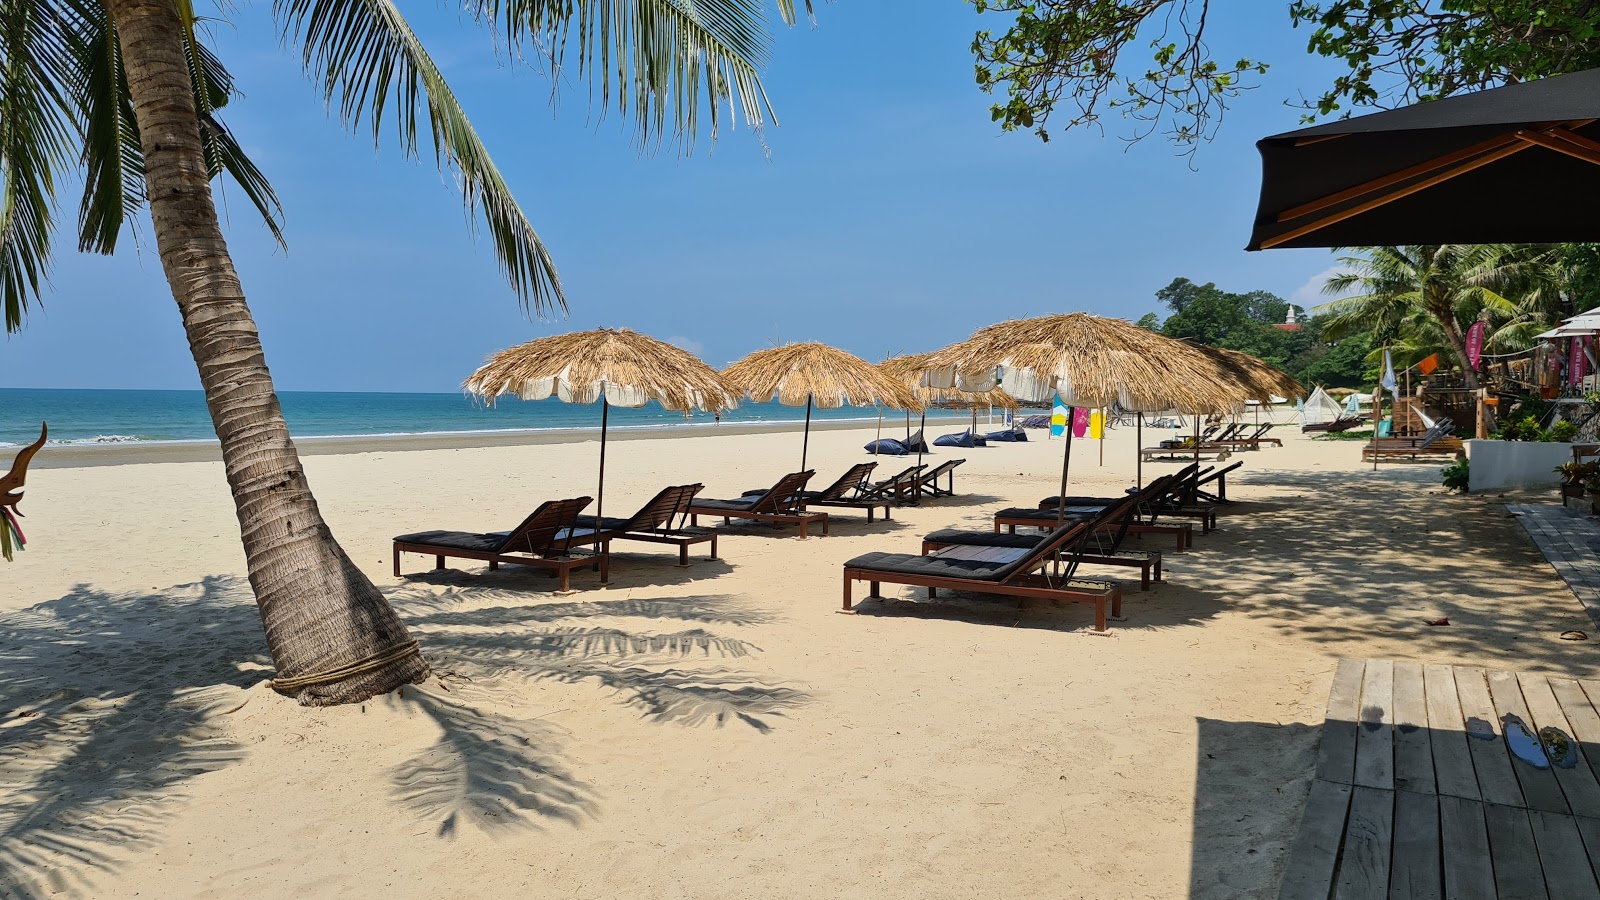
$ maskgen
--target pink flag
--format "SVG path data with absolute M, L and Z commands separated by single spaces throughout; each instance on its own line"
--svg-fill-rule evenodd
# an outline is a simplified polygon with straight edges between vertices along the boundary
M 1588 338 L 1576 337 L 1570 340 L 1570 354 L 1568 364 L 1568 383 L 1574 385 L 1579 384 L 1587 374 L 1587 358 L 1584 352 L 1584 345 Z
M 1089 426 L 1091 410 L 1085 407 L 1076 407 L 1073 412 L 1072 431 L 1074 438 L 1083 438 L 1086 433 Z
M 1486 324 L 1479 320 L 1470 327 L 1465 337 L 1465 347 L 1470 366 L 1474 370 L 1478 369 L 1482 354 L 1486 328 Z

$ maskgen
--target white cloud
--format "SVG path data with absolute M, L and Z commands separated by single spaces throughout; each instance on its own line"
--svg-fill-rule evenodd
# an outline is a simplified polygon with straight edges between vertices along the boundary
M 1323 294 L 1323 286 L 1328 279 L 1345 271 L 1345 267 L 1336 264 L 1311 276 L 1287 299 L 1301 311 L 1309 315 L 1314 307 L 1332 301 L 1338 297 Z
M 666 343 L 670 344 L 686 351 L 698 357 L 703 357 L 704 353 L 704 345 L 700 342 L 687 337 L 679 336 L 671 336 L 664 339 Z

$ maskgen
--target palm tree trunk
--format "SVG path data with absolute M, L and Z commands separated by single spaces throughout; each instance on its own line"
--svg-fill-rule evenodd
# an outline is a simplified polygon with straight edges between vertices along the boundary
M 182 26 L 172 0 L 106 0 L 117 31 L 143 147 L 154 234 L 164 270 L 181 315 L 222 450 L 226 476 L 235 502 L 248 569 L 281 689 L 309 706 L 356 702 L 423 678 L 429 670 L 404 626 L 375 586 L 345 555 L 321 517 L 284 422 L 256 330 L 221 231 L 202 149 L 200 128 L 182 41 Z

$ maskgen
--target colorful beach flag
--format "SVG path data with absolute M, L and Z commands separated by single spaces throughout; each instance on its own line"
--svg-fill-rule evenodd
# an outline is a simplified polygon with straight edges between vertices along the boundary
M 1090 416 L 1089 421 L 1089 433 L 1090 437 L 1096 440 L 1103 440 L 1104 436 L 1105 414 L 1103 410 L 1094 410 Z
M 1386 389 L 1398 400 L 1398 384 L 1390 352 L 1385 348 L 1384 353 L 1384 370 L 1381 383 L 1382 387 Z
M 1073 410 L 1072 425 L 1072 433 L 1074 437 L 1080 439 L 1084 437 L 1088 429 L 1089 424 L 1090 410 L 1084 407 L 1078 407 Z
M 1067 426 L 1067 408 L 1061 397 L 1057 394 L 1052 412 L 1050 432 L 1053 437 L 1059 437 L 1064 434 Z
M 1482 355 L 1486 332 L 1486 323 L 1482 321 L 1476 321 L 1469 329 L 1465 337 L 1465 347 L 1469 363 L 1472 369 L 1478 369 Z
M 1437 368 L 1439 364 L 1438 354 L 1434 353 L 1417 363 L 1417 368 L 1423 376 L 1431 375 Z

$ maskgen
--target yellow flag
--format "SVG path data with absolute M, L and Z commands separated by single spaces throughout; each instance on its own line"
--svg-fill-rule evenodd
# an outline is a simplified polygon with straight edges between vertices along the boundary
M 1089 436 L 1094 439 L 1099 440 L 1104 440 L 1104 421 L 1105 415 L 1103 410 L 1096 410 L 1091 413 L 1089 428 Z

